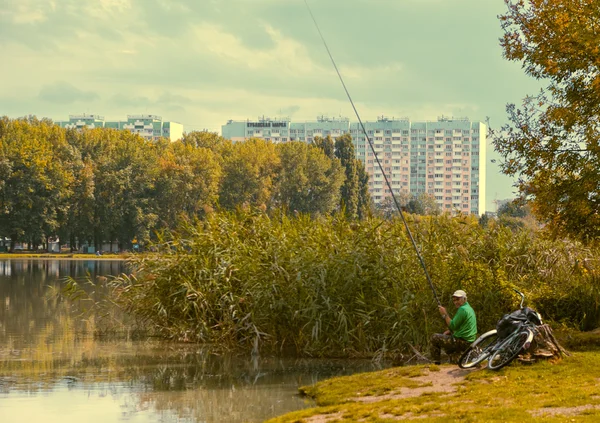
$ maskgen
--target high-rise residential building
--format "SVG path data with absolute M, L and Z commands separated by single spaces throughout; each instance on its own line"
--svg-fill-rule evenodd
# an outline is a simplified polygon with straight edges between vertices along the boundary
M 273 119 L 263 116 L 253 121 L 249 120 L 243 121 L 237 121 L 229 120 L 226 125 L 222 125 L 222 136 L 233 141 L 242 141 L 251 138 L 260 138 L 277 143 L 289 141 L 290 133 L 290 118 L 277 118 Z
M 126 121 L 106 121 L 103 116 L 82 114 L 84 115 L 70 115 L 68 121 L 59 121 L 55 123 L 62 127 L 69 129 L 98 128 L 109 128 L 121 130 L 128 130 L 139 135 L 148 140 L 156 140 L 160 138 L 166 138 L 173 141 L 183 138 L 183 125 L 175 122 L 163 121 L 160 116 L 152 115 L 128 115 Z
M 376 204 L 383 201 L 391 195 L 384 179 L 384 173 L 390 183 L 394 192 L 428 193 L 435 197 L 437 203 L 443 211 L 469 213 L 480 215 L 485 212 L 485 188 L 486 126 L 481 122 L 473 122 L 464 117 L 458 119 L 442 117 L 433 122 L 412 122 L 408 119 L 390 119 L 383 117 L 374 122 L 365 122 L 364 126 L 383 169 L 382 174 L 360 125 L 356 123 L 350 124 L 350 133 L 354 141 L 357 157 L 363 161 L 370 178 L 370 192 Z
M 320 117 L 314 122 L 292 122 L 288 119 L 281 120 L 261 119 L 254 121 L 230 121 L 221 128 L 223 137 L 236 141 L 255 137 L 277 142 L 299 141 L 312 142 L 315 136 L 325 137 L 330 134 L 334 138 L 348 132 L 352 137 L 357 157 L 363 162 L 370 178 L 369 187 L 373 200 L 377 205 L 392 195 L 385 182 L 384 173 L 394 192 L 430 193 L 444 212 L 482 215 L 485 212 L 485 189 L 486 125 L 481 122 L 474 122 L 466 118 L 455 118 L 441 117 L 436 121 L 411 122 L 408 118 L 397 119 L 381 117 L 374 121 L 364 123 L 364 128 L 383 168 L 383 174 L 375 160 L 375 156 L 359 123 L 351 123 L 345 118 L 335 119 Z

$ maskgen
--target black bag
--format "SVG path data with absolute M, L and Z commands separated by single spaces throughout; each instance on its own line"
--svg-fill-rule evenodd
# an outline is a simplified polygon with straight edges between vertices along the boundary
M 498 322 L 496 326 L 498 337 L 501 339 L 505 338 L 518 329 L 519 325 L 523 322 L 529 321 L 535 325 L 540 325 L 541 321 L 537 313 L 532 308 L 524 307 L 523 309 L 517 310 L 509 314 L 505 314 Z
M 529 321 L 537 326 L 542 324 L 540 317 L 537 312 L 536 312 L 532 309 L 527 307 L 523 307 L 522 313 L 526 316 Z
M 519 324 L 519 320 L 512 314 L 505 314 L 498 322 L 496 326 L 497 333 L 499 339 L 503 339 L 507 337 L 514 332 L 518 328 Z

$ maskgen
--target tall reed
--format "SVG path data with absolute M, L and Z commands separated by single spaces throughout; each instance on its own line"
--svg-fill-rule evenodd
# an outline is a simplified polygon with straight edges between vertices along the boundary
M 293 216 L 240 210 L 236 212 L 213 213 L 197 224 L 182 226 L 179 232 L 166 235 L 154 246 L 154 252 L 132 257 L 132 263 L 137 270 L 133 276 L 122 276 L 115 281 L 116 300 L 130 313 L 164 336 L 259 352 L 285 352 L 303 355 L 336 356 L 372 355 L 379 351 L 404 350 L 410 345 L 426 346 L 432 332 L 444 330 L 437 307 L 415 253 L 400 222 L 374 219 L 351 223 L 341 216 L 313 219 L 305 215 Z M 584 328 L 596 327 L 600 318 L 597 308 L 599 298 L 597 269 L 598 253 L 576 244 L 546 241 L 539 234 L 526 230 L 515 231 L 493 223 L 483 229 L 473 217 L 409 217 L 409 222 L 441 299 L 451 311 L 450 295 L 456 289 L 465 289 L 477 314 L 480 332 L 493 327 L 502 314 L 513 310 L 519 302 L 511 287 L 526 291 L 529 306 L 537 307 L 549 318 Z

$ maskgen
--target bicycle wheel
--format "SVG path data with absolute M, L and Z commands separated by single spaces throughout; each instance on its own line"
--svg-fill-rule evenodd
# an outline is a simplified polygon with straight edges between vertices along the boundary
M 489 357 L 491 351 L 490 347 L 496 343 L 497 339 L 497 331 L 494 329 L 483 334 L 465 351 L 464 351 L 459 360 L 458 364 L 460 368 L 467 369 L 471 368 L 484 361 Z
M 512 362 L 524 348 L 527 343 L 530 343 L 533 337 L 533 333 L 528 329 L 525 329 L 512 335 L 507 343 L 493 353 L 488 362 L 488 368 L 492 370 L 498 370 Z

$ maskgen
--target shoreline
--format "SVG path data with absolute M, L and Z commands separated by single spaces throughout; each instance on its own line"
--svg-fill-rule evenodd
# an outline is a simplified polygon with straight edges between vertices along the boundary
M 105 254 L 98 256 L 94 254 L 89 254 L 67 253 L 62 254 L 54 253 L 42 253 L 38 254 L 30 253 L 0 253 L 0 260 L 22 259 L 45 260 L 104 260 L 123 261 L 127 259 L 129 255 L 119 254 Z
M 337 422 L 418 420 L 422 422 L 459 421 L 500 421 L 510 423 L 519 423 L 525 421 L 565 421 L 588 422 L 597 421 L 600 416 L 600 390 L 597 385 L 598 369 L 600 354 L 595 351 L 573 353 L 570 357 L 527 365 L 516 362 L 499 371 L 480 369 L 463 370 L 454 365 L 446 364 L 439 366 L 433 364 L 391 368 L 373 372 L 330 378 L 299 389 L 299 393 L 316 401 L 315 407 L 295 411 L 269 419 L 265 423 L 317 423 Z

